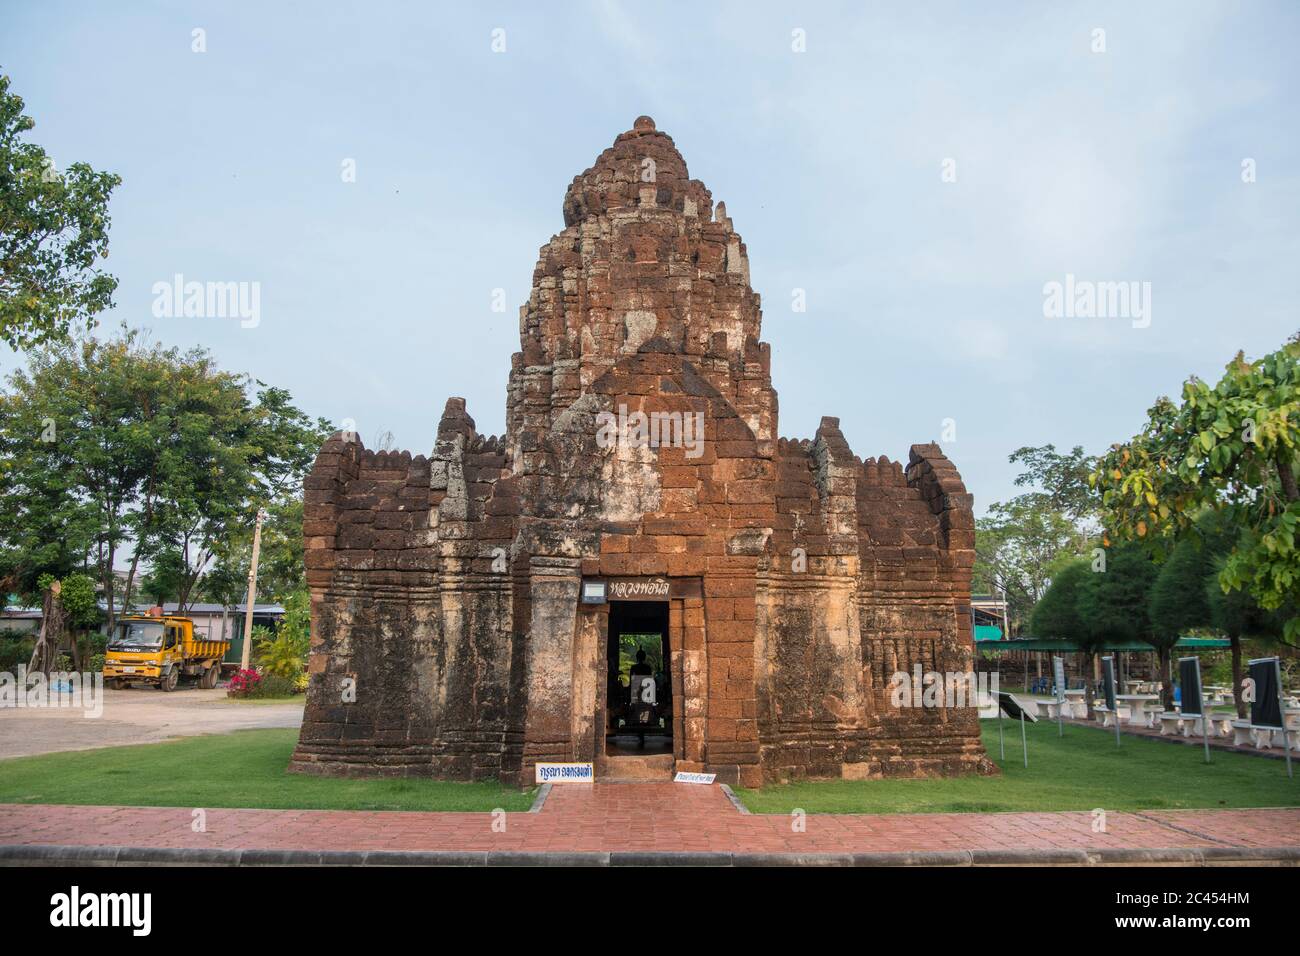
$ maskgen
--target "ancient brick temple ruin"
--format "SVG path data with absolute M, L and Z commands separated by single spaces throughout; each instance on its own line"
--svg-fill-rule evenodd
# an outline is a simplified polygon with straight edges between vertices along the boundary
M 760 341 L 760 298 L 750 287 L 746 248 L 724 208 L 688 171 L 671 138 L 643 116 L 570 185 L 562 202 L 565 228 L 541 249 L 509 374 L 505 436 L 480 436 L 462 398 L 447 400 L 431 456 L 367 451 L 353 434 L 337 433 L 323 446 L 305 486 L 306 563 L 314 618 L 308 704 L 291 770 L 314 773 L 489 778 L 530 786 L 538 761 L 593 761 L 597 777 L 617 774 L 621 760 L 656 771 L 695 770 L 748 786 L 795 777 L 918 776 L 989 770 L 971 706 L 900 707 L 888 691 L 897 671 L 965 672 L 971 663 L 970 576 L 974 553 L 972 503 L 955 468 L 934 444 L 913 445 L 907 463 L 854 455 L 834 418 L 824 418 L 812 439 L 780 439 L 768 344 Z M 656 741 L 629 743 L 622 640 L 631 632 L 661 643 Z M 660 757 L 634 756 L 652 743 Z

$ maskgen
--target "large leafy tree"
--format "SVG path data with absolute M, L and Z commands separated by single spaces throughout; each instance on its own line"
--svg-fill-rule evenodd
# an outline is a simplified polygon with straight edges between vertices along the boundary
M 1150 625 L 1149 641 L 1156 648 L 1162 663 L 1162 674 L 1167 686 L 1169 674 L 1167 663 L 1173 648 L 1181 636 L 1192 628 L 1211 626 L 1211 613 L 1205 587 L 1206 581 L 1214 572 L 1214 555 L 1207 543 L 1192 536 L 1185 536 L 1177 542 L 1159 569 L 1150 590 L 1148 606 Z M 1172 706 L 1172 690 L 1166 686 L 1165 706 Z
M 266 509 L 267 514 L 262 531 L 257 587 L 258 594 L 282 602 L 290 595 L 306 587 L 303 556 L 302 515 L 302 498 L 295 496 L 272 502 Z M 237 528 L 222 542 L 212 568 L 204 578 L 203 593 L 210 600 L 224 605 L 239 603 L 245 599 L 252 544 L 253 529 L 250 525 Z
M 1089 574 L 1079 593 L 1077 606 L 1093 641 L 1099 646 L 1134 641 L 1152 644 L 1158 650 L 1167 706 L 1172 706 L 1172 689 L 1169 677 L 1169 647 L 1158 644 L 1155 639 L 1149 612 L 1150 593 L 1159 570 L 1146 548 L 1134 545 L 1120 545 L 1109 550 L 1104 570 L 1099 569 Z
M 197 583 L 210 566 L 222 566 L 224 579 L 240 564 L 246 576 L 255 513 L 260 506 L 267 511 L 259 563 L 259 591 L 268 594 L 285 594 L 302 585 L 302 507 L 299 486 L 319 447 L 329 433 L 329 424 L 311 419 L 293 407 L 285 390 L 262 387 L 246 414 L 214 414 L 212 409 L 191 409 L 178 431 L 178 452 L 188 464 L 186 468 L 168 468 L 164 489 L 165 507 L 152 540 L 181 567 L 177 600 L 183 607 L 195 599 Z
M 1080 557 L 1066 561 L 1057 571 L 1050 585 L 1033 610 L 1030 626 L 1034 636 L 1042 639 L 1078 642 L 1086 641 L 1089 636 L 1089 630 L 1079 610 L 1079 597 L 1091 574 L 1089 563 Z
M 1193 377 L 1184 384 L 1181 403 L 1162 397 L 1152 406 L 1142 431 L 1128 442 L 1114 446 L 1099 462 L 1092 479 L 1101 494 L 1108 533 L 1124 540 L 1181 535 L 1206 511 L 1216 514 L 1221 524 L 1239 531 L 1220 572 L 1219 582 L 1224 591 L 1245 590 L 1263 610 L 1280 610 L 1300 589 L 1300 488 L 1300 334 L 1277 351 L 1250 362 L 1239 352 L 1215 386 Z M 1287 641 L 1300 639 L 1300 614 L 1293 614 L 1284 624 Z
M 1230 644 L 1235 706 L 1239 717 L 1246 717 L 1247 706 L 1242 693 L 1242 639 L 1249 638 L 1267 641 L 1280 639 L 1287 617 L 1295 612 L 1295 599 L 1277 610 L 1267 611 L 1260 608 L 1247 592 L 1240 590 L 1224 591 L 1219 580 L 1219 575 L 1226 558 L 1220 554 L 1214 559 L 1212 571 L 1202 583 L 1211 626 L 1228 637 Z
M 1018 449 L 1009 456 L 1010 463 L 1023 465 L 1024 469 L 1015 480 L 1016 486 L 1038 488 L 1030 493 L 1030 500 L 1042 507 L 1064 517 L 1085 537 L 1095 529 L 1099 502 L 1089 478 L 1096 465 L 1096 458 L 1085 454 L 1082 446 L 1074 446 L 1067 454 L 1058 453 L 1053 443 L 1038 447 L 1026 446 Z
M 91 327 L 95 315 L 110 306 L 117 279 L 96 268 L 96 261 L 108 256 L 108 203 L 111 192 L 121 181 L 117 175 L 93 170 L 87 163 L 72 163 L 61 173 L 43 148 L 22 138 L 36 124 L 23 111 L 23 100 L 10 91 L 10 79 L 0 73 L 0 338 L 13 348 L 26 348 L 67 335 L 71 329 Z
M 183 581 L 185 567 L 179 555 L 171 550 L 166 550 L 152 557 L 148 571 L 143 575 L 136 592 L 137 596 L 145 599 L 151 604 L 163 605 L 178 599 Z
M 1091 674 L 1094 657 L 1101 645 L 1102 639 L 1090 626 L 1082 611 L 1082 597 L 1094 574 L 1089 561 L 1076 557 L 1066 557 L 1058 561 L 1053 571 L 1050 584 L 1032 611 L 1030 629 L 1035 637 L 1050 640 L 1068 641 L 1085 655 L 1087 670 Z M 1092 694 L 1086 696 L 1089 713 L 1092 708 Z
M 1157 640 L 1171 644 L 1189 629 L 1208 626 L 1210 619 L 1210 608 L 1205 592 L 1205 580 L 1214 570 L 1214 555 L 1204 543 L 1191 537 L 1183 537 L 1173 548 L 1168 557 L 1160 566 L 1150 592 L 1149 613 L 1152 631 Z
M 0 396 L 0 489 L 13 507 L 0 510 L 0 563 L 14 581 L 31 580 L 59 563 L 92 567 L 108 600 L 111 626 L 115 603 L 115 560 L 125 548 L 131 551 L 128 594 L 141 563 L 168 571 L 177 599 L 184 605 L 224 544 L 245 534 L 259 506 L 292 507 L 302 477 L 330 426 L 322 420 L 312 420 L 292 405 L 287 393 L 219 369 L 205 350 L 180 351 L 146 343 L 138 332 L 126 331 L 117 339 L 54 343 L 33 352 L 27 369 L 15 373 Z M 62 518 L 48 527 L 38 523 L 48 513 Z
M 976 590 L 1004 594 L 1008 604 L 1008 615 L 1013 631 L 1022 627 L 1050 584 L 1053 569 L 1065 556 L 1085 551 L 1096 524 L 1097 496 L 1090 488 L 1087 480 L 1094 463 L 1078 445 L 1063 455 L 1051 444 L 1018 448 L 1008 459 L 1022 468 L 1014 484 L 1027 490 L 1004 503 L 992 503 L 985 516 L 976 521 L 976 554 L 973 585 Z
M 1005 595 L 1008 606 L 1008 617 L 1014 629 L 1021 627 L 1050 584 L 1052 570 L 1063 554 L 1068 553 L 1075 538 L 1075 528 L 1067 518 L 1041 501 L 1025 494 L 1007 503 L 995 503 L 977 523 L 976 543 L 977 561 L 974 571 L 973 587 L 976 591 Z
M 106 342 L 93 340 L 54 343 L 30 353 L 27 368 L 14 372 L 0 398 L 0 480 L 8 508 L 0 509 L 0 559 L 20 591 L 33 592 L 38 575 L 47 572 L 59 577 L 70 567 L 92 567 L 108 602 L 110 627 L 114 616 L 114 563 L 131 531 L 133 516 L 157 467 L 159 449 L 165 441 L 166 359 L 145 349 L 136 333 Z

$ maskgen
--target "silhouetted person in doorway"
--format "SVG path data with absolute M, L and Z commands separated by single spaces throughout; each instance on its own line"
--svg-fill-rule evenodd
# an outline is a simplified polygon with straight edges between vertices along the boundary
M 646 654 L 644 650 L 638 650 L 636 654 L 636 662 L 630 669 L 630 676 L 653 676 L 653 671 L 650 665 L 646 661 Z
M 638 747 L 644 747 L 646 729 L 651 726 L 651 722 L 654 718 L 654 695 L 653 670 L 646 660 L 645 650 L 638 650 L 636 654 L 636 663 L 630 667 L 630 679 L 632 727 L 638 735 Z M 651 683 L 647 691 L 642 685 L 647 680 Z

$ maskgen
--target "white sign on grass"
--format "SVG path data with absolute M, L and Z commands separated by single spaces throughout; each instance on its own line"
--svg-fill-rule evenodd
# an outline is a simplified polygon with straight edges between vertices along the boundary
M 713 784 L 716 778 L 716 774 L 710 773 L 682 772 L 680 771 L 675 774 L 674 782 L 697 784 Z

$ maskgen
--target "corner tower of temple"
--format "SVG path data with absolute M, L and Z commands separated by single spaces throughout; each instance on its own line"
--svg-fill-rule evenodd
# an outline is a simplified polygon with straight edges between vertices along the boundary
M 777 439 L 777 400 L 745 248 L 724 209 L 689 172 L 671 138 L 642 116 L 570 184 L 563 201 L 564 229 L 541 249 L 509 374 L 505 436 L 481 437 L 461 398 L 447 401 L 430 456 L 367 452 L 353 434 L 338 433 L 326 443 L 305 486 L 306 561 L 314 615 L 308 706 L 291 770 L 315 773 L 425 775 L 531 784 L 537 762 L 591 761 L 599 778 L 618 762 L 606 752 L 607 724 L 620 692 L 608 679 L 612 603 L 583 599 L 586 583 L 627 595 L 652 595 L 664 606 L 670 769 L 708 772 L 747 786 L 804 776 L 863 777 L 989 772 L 972 706 L 918 706 L 894 693 L 899 673 L 966 672 L 971 668 L 970 573 L 974 552 L 972 503 L 954 467 L 935 444 L 913 445 L 906 464 L 854 455 L 834 418 L 824 418 L 812 439 Z M 639 415 L 659 424 L 648 435 L 624 424 Z

